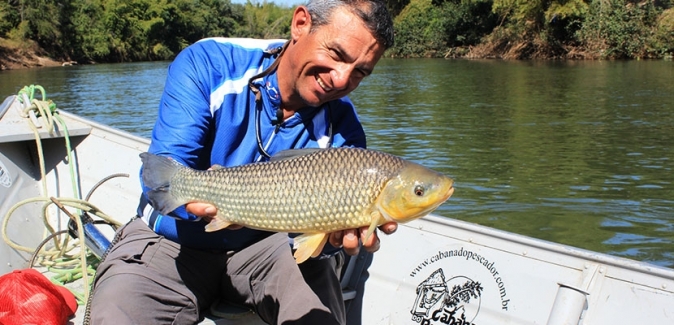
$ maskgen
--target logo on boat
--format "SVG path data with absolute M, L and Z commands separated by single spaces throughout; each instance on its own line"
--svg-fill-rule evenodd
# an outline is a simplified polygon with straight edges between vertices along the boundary
M 12 184 L 12 180 L 7 169 L 1 161 L 0 162 L 0 184 L 5 187 L 9 188 Z
M 409 275 L 412 281 L 416 280 L 416 293 L 410 309 L 411 320 L 422 325 L 441 324 L 480 325 L 479 314 L 484 302 L 489 309 L 499 309 L 507 312 L 510 301 L 507 295 L 504 281 L 497 269 L 496 263 L 474 251 L 461 247 L 460 249 L 444 250 L 425 259 L 412 270 Z

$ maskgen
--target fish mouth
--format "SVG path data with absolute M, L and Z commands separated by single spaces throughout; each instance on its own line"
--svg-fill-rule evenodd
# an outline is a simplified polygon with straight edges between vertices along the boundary
M 455 189 L 452 185 L 447 192 L 444 198 L 444 200 L 446 200 L 450 198 L 453 194 Z

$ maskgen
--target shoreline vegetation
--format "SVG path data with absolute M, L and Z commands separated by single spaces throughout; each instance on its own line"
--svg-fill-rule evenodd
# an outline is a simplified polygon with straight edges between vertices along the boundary
M 674 54 L 674 0 L 589 0 L 385 0 L 394 17 L 397 43 L 384 56 L 398 58 L 427 58 L 585 60 L 671 59 Z M 0 1 L 0 70 L 96 63 L 170 60 L 182 49 L 202 38 L 217 36 L 227 37 L 288 38 L 290 20 L 294 9 L 269 2 L 248 1 L 244 4 L 233 4 L 228 0 L 23 0 Z

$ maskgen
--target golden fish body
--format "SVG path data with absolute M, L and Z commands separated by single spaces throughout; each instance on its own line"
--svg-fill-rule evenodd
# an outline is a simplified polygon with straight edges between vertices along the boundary
M 140 154 L 143 161 L 143 182 L 151 189 L 147 194 L 152 205 L 164 215 L 184 204 L 197 201 L 211 203 L 218 208 L 218 216 L 206 227 L 206 231 L 216 231 L 235 224 L 262 230 L 304 234 L 295 238 L 296 258 L 298 263 L 318 254 L 327 240 L 327 234 L 339 230 L 370 226 L 370 234 L 379 225 L 389 221 L 405 222 L 428 214 L 449 198 L 453 191 L 452 179 L 422 166 L 387 153 L 357 148 L 331 148 L 288 150 L 274 157 L 272 161 L 248 164 L 235 167 L 199 171 L 185 167 L 172 160 L 147 153 Z

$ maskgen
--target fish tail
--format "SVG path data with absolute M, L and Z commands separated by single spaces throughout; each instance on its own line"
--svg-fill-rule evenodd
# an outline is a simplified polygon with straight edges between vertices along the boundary
M 187 201 L 181 200 L 175 197 L 170 191 L 172 178 L 182 169 L 186 168 L 173 160 L 146 152 L 139 155 L 142 161 L 142 179 L 145 187 L 151 188 L 146 194 L 151 205 L 162 214 L 168 214 L 180 206 L 184 205 Z

